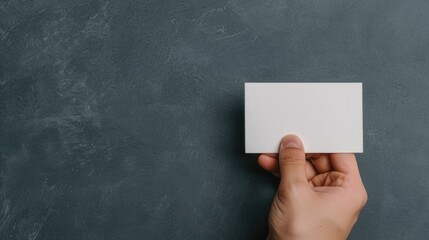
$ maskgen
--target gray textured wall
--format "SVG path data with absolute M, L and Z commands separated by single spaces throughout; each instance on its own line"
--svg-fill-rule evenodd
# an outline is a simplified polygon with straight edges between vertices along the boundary
M 369 0 L 355 1 L 333 0 L 243 0 L 89 1 L 85 0 L 31 1 L 4 0 L 0 5 L 0 239 L 263 239 L 266 233 L 266 218 L 278 179 L 258 169 L 255 155 L 244 155 L 243 96 L 244 82 L 284 81 L 327 82 L 345 81 L 364 82 L 364 129 L 365 153 L 358 155 L 362 176 L 369 194 L 369 201 L 349 239 L 425 239 L 429 234 L 429 188 L 427 175 L 429 171 L 429 0 Z

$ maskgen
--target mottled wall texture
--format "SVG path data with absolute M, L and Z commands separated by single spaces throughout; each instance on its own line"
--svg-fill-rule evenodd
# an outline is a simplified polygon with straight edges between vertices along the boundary
M 244 82 L 364 82 L 364 154 L 358 154 L 359 165 L 369 194 L 369 201 L 349 239 L 427 239 L 429 232 L 429 1 L 425 0 L 172 0 L 109 0 L 1 0 L 0 8 L 0 239 L 58 240 L 211 239 L 264 239 L 267 232 L 267 214 L 279 180 L 257 168 L 256 155 L 244 155 Z

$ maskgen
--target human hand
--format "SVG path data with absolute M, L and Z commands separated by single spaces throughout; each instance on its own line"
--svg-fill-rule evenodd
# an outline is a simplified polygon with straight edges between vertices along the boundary
M 269 216 L 269 234 L 267 239 L 285 239 L 289 240 L 294 239 L 304 240 L 325 239 L 333 240 L 346 239 L 350 232 L 367 200 L 367 194 L 360 176 L 356 159 L 354 154 L 305 154 L 303 144 L 297 136 L 289 135 L 282 138 L 279 154 L 263 154 L 259 156 L 258 162 L 261 167 L 281 177 L 277 193 L 272 204 Z M 311 160 L 306 162 L 306 158 Z

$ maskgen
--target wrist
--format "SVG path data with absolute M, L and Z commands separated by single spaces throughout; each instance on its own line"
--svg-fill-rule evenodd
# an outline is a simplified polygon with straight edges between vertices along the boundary
M 314 226 L 308 229 L 304 232 L 301 231 L 300 233 L 296 232 L 295 233 L 289 232 L 277 232 L 270 230 L 267 236 L 266 240 L 316 240 L 314 239 L 321 240 L 347 240 L 348 235 L 347 231 L 343 231 L 340 227 L 335 227 L 331 225 L 324 223 L 326 224 L 321 225 L 317 228 Z

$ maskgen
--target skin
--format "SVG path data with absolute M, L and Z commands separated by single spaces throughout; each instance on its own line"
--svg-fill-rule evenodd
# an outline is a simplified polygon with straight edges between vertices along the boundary
M 287 135 L 281 140 L 279 154 L 263 154 L 259 156 L 258 161 L 259 165 L 266 170 L 271 172 L 281 178 L 278 190 L 272 204 L 269 216 L 269 233 L 267 239 L 307 240 L 308 239 L 335 240 L 347 239 L 350 232 L 367 200 L 367 194 L 359 173 L 357 162 L 354 154 L 349 153 L 327 154 L 305 154 L 304 147 L 298 136 L 294 135 Z

